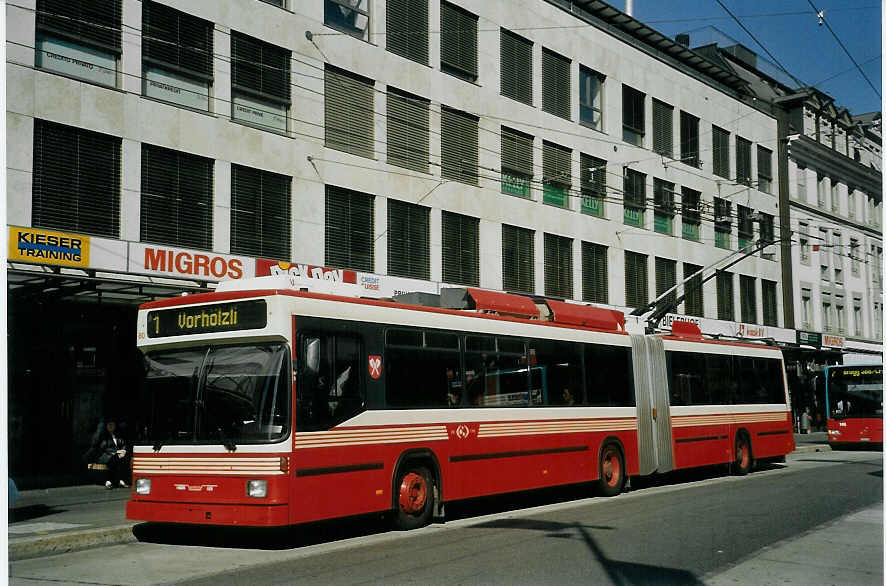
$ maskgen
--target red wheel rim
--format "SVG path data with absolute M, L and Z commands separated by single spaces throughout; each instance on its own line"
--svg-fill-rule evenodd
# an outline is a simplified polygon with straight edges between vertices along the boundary
M 399 505 L 401 510 L 409 514 L 416 514 L 422 511 L 426 503 L 428 494 L 428 488 L 424 478 L 420 475 L 413 472 L 410 472 L 403 477 L 399 490 Z
M 608 487 L 616 487 L 620 481 L 621 471 L 621 465 L 616 450 L 609 448 L 604 452 L 603 461 L 603 473 L 604 481 Z
M 743 440 L 738 440 L 736 448 L 736 461 L 740 468 L 745 469 L 749 464 L 749 453 L 747 445 Z

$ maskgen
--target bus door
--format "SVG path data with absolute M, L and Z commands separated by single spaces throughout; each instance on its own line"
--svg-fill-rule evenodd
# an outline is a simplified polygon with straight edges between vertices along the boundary
M 643 475 L 655 472 L 663 473 L 673 470 L 673 450 L 669 404 L 668 379 L 662 338 L 657 336 L 632 334 L 631 338 L 638 423 L 639 473 Z

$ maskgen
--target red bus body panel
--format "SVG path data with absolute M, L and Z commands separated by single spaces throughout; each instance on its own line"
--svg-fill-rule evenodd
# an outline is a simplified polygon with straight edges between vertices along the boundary
M 827 420 L 829 444 L 838 445 L 867 444 L 878 444 L 882 447 L 883 439 L 883 418 L 854 418 L 849 418 L 836 420 L 832 418 Z

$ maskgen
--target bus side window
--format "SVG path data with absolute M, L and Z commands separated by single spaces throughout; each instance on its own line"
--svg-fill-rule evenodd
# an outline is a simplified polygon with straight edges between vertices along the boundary
M 296 392 L 296 420 L 300 430 L 314 430 L 325 429 L 359 412 L 364 404 L 361 364 L 362 344 L 357 336 L 349 334 L 312 334 L 301 337 L 299 359 L 299 375 Z

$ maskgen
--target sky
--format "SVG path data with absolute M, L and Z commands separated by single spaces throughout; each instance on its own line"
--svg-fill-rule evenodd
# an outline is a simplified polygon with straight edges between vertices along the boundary
M 805 84 L 814 86 L 834 98 L 838 106 L 847 108 L 852 115 L 882 110 L 882 4 L 877 0 L 811 0 L 771 0 L 654 0 L 634 0 L 633 17 L 673 39 L 677 33 L 690 32 L 691 46 L 696 46 L 696 37 L 711 39 L 702 29 L 713 26 L 774 64 L 780 63 L 786 70 Z M 824 12 L 824 17 L 834 34 L 820 24 L 812 5 Z M 624 0 L 607 0 L 610 4 L 621 10 L 625 8 Z M 853 59 L 872 83 L 868 83 L 853 63 Z M 842 41 L 852 58 L 840 47 Z M 735 15 L 740 25 L 728 13 Z M 741 26 L 750 31 L 750 36 Z

